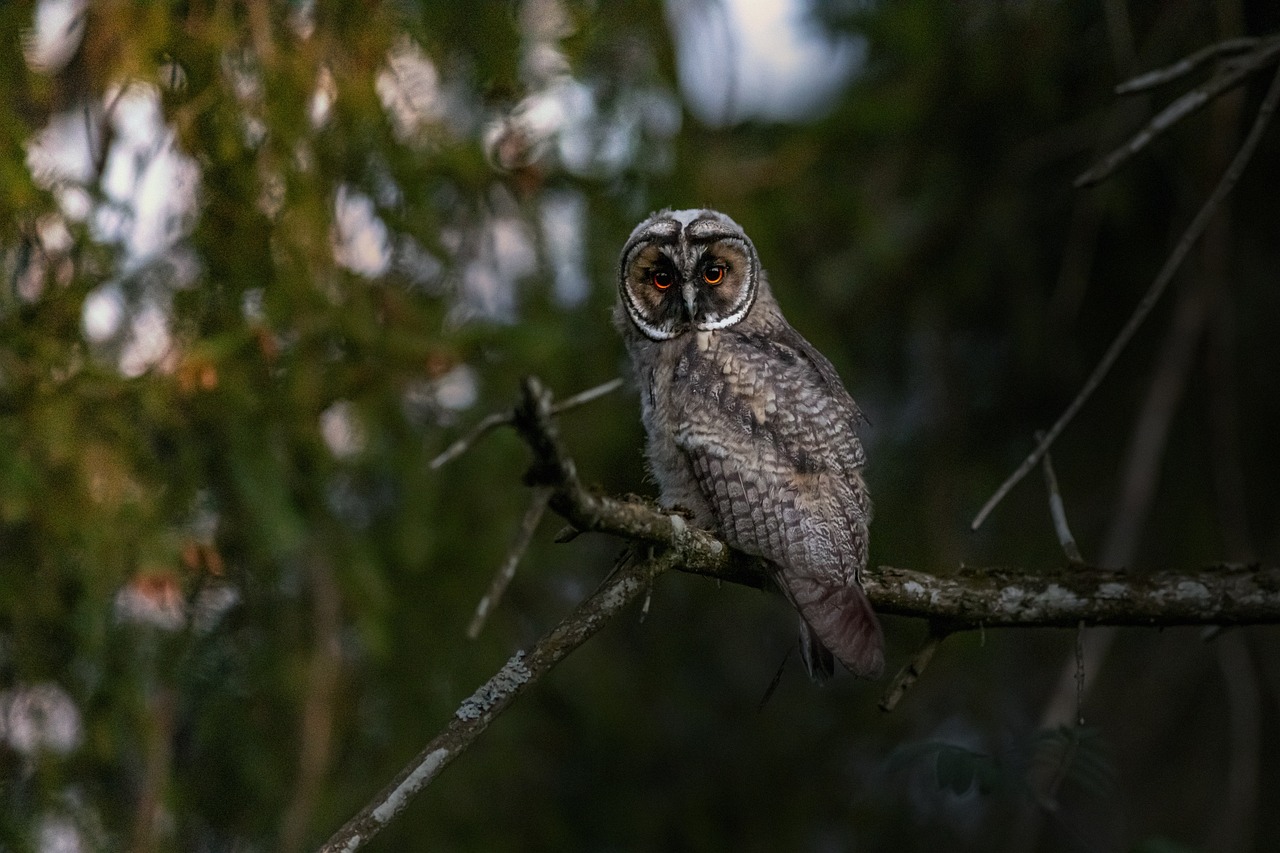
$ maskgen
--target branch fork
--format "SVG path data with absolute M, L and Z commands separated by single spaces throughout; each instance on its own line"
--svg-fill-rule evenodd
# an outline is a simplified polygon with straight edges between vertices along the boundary
M 603 495 L 584 486 L 559 437 L 551 394 L 535 377 L 524 381 L 522 400 L 502 421 L 516 427 L 535 457 L 524 478 L 575 531 L 606 533 L 660 547 L 639 549 L 646 556 L 623 561 L 598 589 L 528 650 L 518 652 L 458 708 L 443 730 L 376 796 L 321 847 L 319 853 L 356 853 L 489 726 L 491 722 L 565 657 L 650 588 L 658 576 L 675 569 L 760 588 L 768 581 L 758 563 L 735 554 L 712 534 L 651 503 Z M 961 630 L 1006 627 L 1076 627 L 1080 625 L 1230 625 L 1280 622 L 1280 567 L 1224 565 L 1194 572 L 1165 572 L 1143 576 L 1079 566 L 1048 574 L 1012 569 L 967 570 L 946 577 L 884 565 L 864 573 L 863 583 L 871 603 L 880 614 L 925 618 L 931 627 L 924 645 L 893 681 L 880 706 L 889 711 L 920 676 L 946 635 Z

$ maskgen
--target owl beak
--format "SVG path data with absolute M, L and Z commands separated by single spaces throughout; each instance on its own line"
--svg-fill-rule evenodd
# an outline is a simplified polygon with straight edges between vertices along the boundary
M 682 288 L 682 294 L 685 305 L 687 309 L 687 315 L 690 321 L 694 320 L 696 313 L 697 287 L 691 282 L 686 282 Z

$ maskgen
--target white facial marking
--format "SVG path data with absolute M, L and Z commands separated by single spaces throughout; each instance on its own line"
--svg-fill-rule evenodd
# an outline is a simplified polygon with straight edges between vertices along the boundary
M 673 211 L 669 213 L 670 218 L 680 223 L 681 229 L 688 228 L 690 224 L 700 217 L 705 211 L 701 209 L 685 209 L 687 210 Z
M 755 291 L 751 289 L 744 293 L 743 297 L 731 313 L 722 318 L 710 315 L 701 323 L 697 325 L 697 329 L 712 330 L 717 330 L 726 328 L 740 322 L 750 310 L 754 301 Z
M 629 288 L 624 288 L 622 292 L 625 300 L 625 307 L 631 319 L 642 332 L 648 337 L 655 340 L 668 340 L 675 337 L 677 332 L 673 329 L 655 325 L 644 318 L 642 306 L 637 305 Z

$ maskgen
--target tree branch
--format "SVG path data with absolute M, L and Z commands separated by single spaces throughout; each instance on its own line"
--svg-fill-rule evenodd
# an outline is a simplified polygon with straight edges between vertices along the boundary
M 1092 568 L 1077 568 L 1045 574 L 1002 568 L 967 569 L 948 578 L 884 565 L 864 573 L 863 582 L 872 605 L 882 614 L 929 618 L 953 629 L 1011 627 L 1074 627 L 1081 623 L 1092 625 L 1165 627 L 1189 625 L 1230 625 L 1280 623 L 1280 567 L 1226 564 L 1195 571 L 1170 571 L 1144 575 Z
M 676 565 L 674 554 L 668 554 L 658 558 L 632 562 L 619 568 L 597 591 L 583 602 L 557 626 L 537 642 L 527 656 L 519 651 L 493 676 L 460 705 L 446 727 L 368 804 L 327 841 L 319 853 L 352 853 L 362 847 L 394 817 L 460 753 L 470 746 L 495 718 L 561 660 L 593 635 L 629 603 L 646 590 L 656 577 Z
M 1176 244 L 1152 283 L 1077 395 L 1020 466 L 1005 480 L 979 511 L 970 525 L 975 531 L 1006 494 L 1030 472 L 1095 391 L 1165 290 L 1187 254 L 1203 233 L 1222 202 L 1234 188 L 1255 150 L 1280 101 L 1280 67 L 1278 67 L 1248 135 L 1243 142 L 1217 185 Z M 1276 37 L 1277 50 L 1280 50 L 1280 37 Z
M 1046 452 L 1042 460 L 1046 486 L 1049 496 L 1050 512 L 1056 534 L 1068 560 L 1075 564 L 1082 564 L 1084 560 L 1069 526 L 1055 471 L 1050 454 Z M 1043 440 L 1044 433 L 1037 430 L 1036 437 L 1037 441 Z
M 1212 77 L 1175 100 L 1156 115 L 1125 143 L 1079 176 L 1073 184 L 1078 188 L 1090 186 L 1103 180 L 1134 155 L 1176 124 L 1220 95 L 1240 85 L 1253 73 L 1275 61 L 1280 54 L 1280 36 L 1273 36 L 1252 45 L 1249 53 L 1224 63 Z M 1118 87 L 1127 93 L 1147 88 L 1150 79 L 1160 79 L 1161 75 L 1172 75 L 1171 79 L 1181 74 L 1181 63 L 1171 68 L 1145 75 Z M 1183 61 L 1194 64 L 1203 61 L 1203 57 L 1197 54 Z M 1205 50 L 1211 51 L 1223 46 L 1215 45 Z
M 880 700 L 879 708 L 886 713 L 892 712 L 905 694 L 923 674 L 941 643 L 949 635 L 949 630 L 935 622 L 931 622 L 926 640 L 907 664 L 899 671 Z
M 525 478 L 529 486 L 549 490 L 548 505 L 579 531 L 608 533 L 654 546 L 652 558 L 625 560 L 597 591 L 525 653 L 518 652 L 458 708 L 446 727 L 368 804 L 321 847 L 319 853 L 353 853 L 361 848 L 487 728 L 509 705 L 649 587 L 661 573 L 676 569 L 761 588 L 771 582 L 761 563 L 732 551 L 709 532 L 690 526 L 682 516 L 641 500 L 622 500 L 584 488 L 560 440 L 550 394 L 535 377 L 525 380 L 523 399 L 508 418 L 533 451 L 534 460 Z M 931 638 L 909 669 L 918 675 L 945 634 L 971 628 L 1018 627 L 1073 627 L 1080 624 L 1153 626 L 1280 623 L 1280 567 L 1225 565 L 1198 571 L 1133 575 L 1084 567 L 1046 574 L 1010 569 L 969 569 L 947 577 L 887 566 L 864 572 L 863 583 L 872 605 L 882 614 L 929 619 Z
M 430 468 L 435 470 L 467 451 L 471 446 L 490 432 L 502 426 L 511 424 L 515 416 L 513 411 L 491 413 L 431 461 Z M 619 377 L 583 391 L 552 406 L 552 414 L 559 414 L 584 405 L 621 388 L 625 381 Z
M 884 565 L 864 572 L 863 583 L 872 605 L 881 613 L 928 619 L 951 630 L 984 627 L 1073 627 L 1083 622 L 1087 625 L 1157 626 L 1280 623 L 1280 567 L 1224 564 L 1200 570 L 1163 572 L 1145 575 L 1083 566 L 1048 573 L 999 568 L 967 569 L 946 577 Z M 581 486 L 572 460 L 562 448 L 551 413 L 550 394 L 532 377 L 525 383 L 525 400 L 517 410 L 515 425 L 536 454 L 527 481 L 552 488 L 550 506 L 579 530 L 608 533 L 665 547 L 680 570 L 761 588 L 770 582 L 760 563 L 736 554 L 710 533 L 690 526 L 683 517 L 639 500 L 622 500 L 596 493 Z
M 1261 40 L 1255 37 L 1239 37 L 1225 40 L 1208 46 L 1166 67 L 1138 75 L 1116 86 L 1114 90 L 1117 95 L 1135 94 L 1166 84 L 1190 73 L 1211 59 L 1247 53 L 1254 50 Z
M 477 639 L 493 609 L 500 603 L 506 589 L 513 579 L 520 561 L 530 545 L 535 531 L 545 511 L 550 493 L 545 487 L 535 488 L 533 497 L 506 557 L 492 581 L 489 590 L 480 600 L 466 633 L 469 639 Z

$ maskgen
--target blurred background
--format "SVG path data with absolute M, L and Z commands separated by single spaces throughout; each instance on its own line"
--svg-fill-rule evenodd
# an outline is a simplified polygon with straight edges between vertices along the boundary
M 592 535 L 556 546 L 557 518 L 545 518 L 507 596 L 476 642 L 464 632 L 528 505 L 524 447 L 500 431 L 437 471 L 429 461 L 485 414 L 510 406 L 529 372 L 565 396 L 620 375 L 626 360 L 610 321 L 617 253 L 633 225 L 659 207 L 715 206 L 746 227 L 792 324 L 831 358 L 867 415 L 868 480 L 877 506 L 871 562 L 948 574 L 963 566 L 1062 567 L 1039 472 L 1017 487 L 976 535 L 968 521 L 1076 393 L 1219 178 L 1256 116 L 1270 68 L 1179 124 L 1097 189 L 1073 190 L 1072 179 L 1213 68 L 1137 96 L 1115 97 L 1115 84 L 1220 40 L 1280 29 L 1280 8 L 1263 0 L 1086 3 L 750 0 L 432 2 L 47 0 L 0 5 L 0 850 L 295 851 L 314 849 L 393 776 L 487 676 L 555 623 L 606 575 L 620 543 Z M 760 700 L 794 642 L 794 614 L 777 597 L 681 575 L 661 579 L 648 614 L 619 618 L 510 710 L 367 849 L 471 851 L 1240 851 L 1280 849 L 1280 633 L 1273 629 L 1088 632 L 1078 710 L 1075 631 L 976 631 L 947 639 L 922 681 L 890 716 L 875 708 L 884 685 L 844 678 L 816 688 L 792 656 L 770 701 Z M 1117 367 L 1053 451 L 1068 514 L 1087 561 L 1139 571 L 1280 558 L 1279 219 L 1280 129 L 1272 128 L 1232 194 Z M 627 390 L 563 416 L 564 435 L 585 479 L 610 492 L 647 494 L 637 399 Z M 891 673 L 926 636 L 919 621 L 886 619 Z

